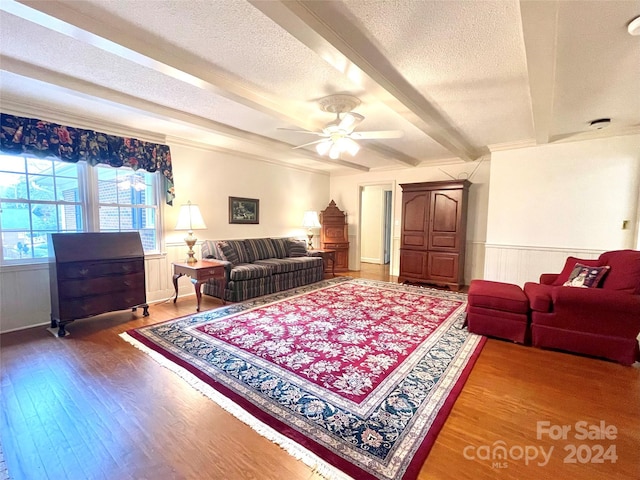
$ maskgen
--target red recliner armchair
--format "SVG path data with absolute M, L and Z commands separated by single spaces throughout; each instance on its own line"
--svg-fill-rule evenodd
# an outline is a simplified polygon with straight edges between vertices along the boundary
M 629 365 L 640 359 L 639 343 L 640 325 L 640 250 L 617 250 L 603 253 L 597 260 L 587 260 L 569 257 L 562 272 L 558 274 L 542 274 L 539 283 L 527 282 L 523 288 L 530 302 L 532 344 L 537 347 L 557 349 L 605 358 Z M 574 270 L 576 263 L 591 267 L 610 267 L 597 288 L 580 288 L 572 286 L 563 286 Z

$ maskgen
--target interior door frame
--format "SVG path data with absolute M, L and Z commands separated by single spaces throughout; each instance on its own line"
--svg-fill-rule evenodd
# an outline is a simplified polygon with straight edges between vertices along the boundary
M 361 244 L 362 226 L 362 194 L 365 187 L 373 186 L 390 187 L 391 193 L 391 218 L 390 251 L 389 274 L 393 275 L 394 269 L 397 262 L 397 256 L 394 247 L 395 236 L 394 234 L 396 219 L 395 211 L 397 182 L 396 180 L 379 181 L 359 183 L 357 187 L 357 209 L 358 213 L 357 232 L 356 240 L 357 244 L 354 257 L 355 265 L 355 270 L 361 270 L 361 265 L 362 243 Z

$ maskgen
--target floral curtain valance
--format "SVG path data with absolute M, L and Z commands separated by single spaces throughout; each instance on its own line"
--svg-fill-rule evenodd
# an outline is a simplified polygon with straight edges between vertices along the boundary
M 135 170 L 140 169 L 151 172 L 161 171 L 164 181 L 166 203 L 172 205 L 174 194 L 172 166 L 169 146 L 135 139 L 110 135 L 100 132 L 61 125 L 41 120 L 0 113 L 0 153 L 16 155 L 31 154 L 41 157 L 53 156 L 63 161 L 71 162 L 86 161 L 89 165 L 104 164 L 116 167 L 126 166 Z

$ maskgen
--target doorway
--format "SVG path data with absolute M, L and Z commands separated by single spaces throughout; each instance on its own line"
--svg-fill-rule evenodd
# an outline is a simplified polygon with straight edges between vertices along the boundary
M 360 187 L 360 256 L 361 268 L 374 268 L 384 274 L 388 275 L 390 271 L 392 242 L 393 184 L 380 184 L 378 185 L 369 185 Z

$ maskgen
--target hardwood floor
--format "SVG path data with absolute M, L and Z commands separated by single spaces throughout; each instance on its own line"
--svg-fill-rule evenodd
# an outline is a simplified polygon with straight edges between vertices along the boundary
M 14 479 L 234 479 L 321 480 L 320 476 L 214 404 L 156 362 L 118 337 L 119 332 L 195 312 L 195 296 L 180 298 L 177 303 L 153 304 L 146 319 L 138 313 L 118 312 L 69 324 L 69 338 L 57 339 L 43 327 L 0 335 L 1 397 L 0 435 L 9 476 Z M 489 339 L 420 473 L 420 479 L 634 479 L 640 479 L 640 369 L 558 352 L 545 351 Z M 576 440 L 576 422 L 609 426 L 616 429 L 615 439 Z M 537 437 L 537 422 L 571 426 L 566 440 Z M 363 270 L 348 275 L 394 281 L 381 266 L 363 264 Z M 502 460 L 485 457 L 498 445 L 507 446 L 507 458 Z M 219 301 L 204 295 L 202 309 L 219 307 Z M 610 454 L 615 448 L 616 458 L 598 456 L 600 444 Z M 547 453 L 553 447 L 549 462 L 541 466 L 541 448 Z M 539 456 L 531 461 L 519 457 L 519 452 L 535 453 Z M 571 457 L 571 445 L 575 445 L 577 456 Z M 574 458 L 577 463 L 564 463 Z

